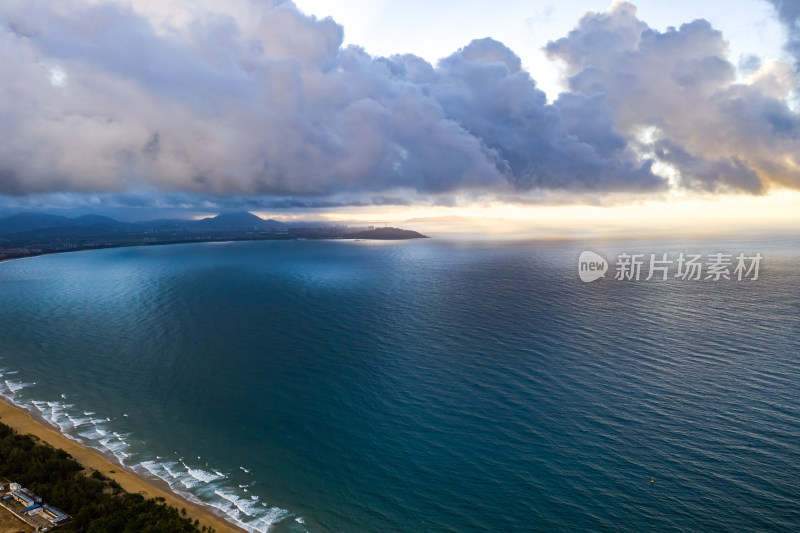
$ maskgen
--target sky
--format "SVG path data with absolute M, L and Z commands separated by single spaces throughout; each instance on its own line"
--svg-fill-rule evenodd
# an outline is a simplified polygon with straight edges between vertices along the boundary
M 241 209 L 283 220 L 409 221 L 451 228 L 473 225 L 500 233 L 535 228 L 558 232 L 710 229 L 800 228 L 800 2 L 782 0 L 600 2 L 494 1 L 420 1 L 224 0 L 4 0 L 0 10 L 0 214 L 28 211 L 105 214 L 128 220 L 167 216 L 196 217 Z

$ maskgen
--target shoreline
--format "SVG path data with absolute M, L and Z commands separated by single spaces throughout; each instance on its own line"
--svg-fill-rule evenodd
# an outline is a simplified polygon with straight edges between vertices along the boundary
M 21 434 L 29 434 L 54 447 L 62 449 L 68 453 L 87 470 L 93 469 L 114 480 L 128 493 L 141 494 L 146 498 L 163 497 L 167 504 L 179 510 L 185 508 L 188 515 L 192 520 L 198 520 L 201 526 L 213 527 L 217 533 L 247 533 L 247 530 L 236 525 L 214 512 L 211 507 L 190 501 L 176 492 L 163 480 L 147 478 L 135 471 L 118 463 L 98 450 L 71 439 L 45 421 L 39 419 L 24 409 L 10 402 L 7 398 L 0 396 L 0 421 Z
M 431 237 L 423 235 L 407 237 L 391 236 L 366 236 L 360 233 L 354 233 L 340 236 L 316 235 L 307 236 L 303 235 L 272 236 L 268 238 L 260 237 L 217 237 L 202 238 L 198 240 L 192 239 L 178 239 L 173 241 L 151 242 L 135 242 L 113 243 L 107 245 L 80 247 L 69 249 L 48 250 L 15 257 L 0 258 L 0 262 L 58 254 L 107 249 L 139 247 L 185 244 L 230 242 L 281 241 L 314 240 L 363 240 L 394 241 L 413 240 L 421 238 L 426 239 Z M 400 230 L 404 232 L 413 230 Z
M 51 255 L 73 253 L 97 250 L 103 250 L 125 248 L 172 245 L 201 243 L 216 243 L 239 242 L 248 242 L 270 240 L 283 240 L 285 241 L 298 240 L 296 239 L 229 239 L 191 240 L 185 240 L 170 242 L 145 243 L 125 244 L 106 246 L 90 247 L 70 249 L 48 251 L 30 254 L 16 257 L 0 258 L 0 263 L 5 262 L 39 257 Z

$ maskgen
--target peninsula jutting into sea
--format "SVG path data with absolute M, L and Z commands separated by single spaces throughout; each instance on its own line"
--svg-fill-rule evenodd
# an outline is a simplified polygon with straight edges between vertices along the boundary
M 131 246 L 140 246 L 200 242 L 307 239 L 355 239 L 400 240 L 428 237 L 415 231 L 391 227 L 359 226 L 313 222 L 287 224 L 271 219 L 266 220 L 247 212 L 236 212 L 197 220 L 165 219 L 130 223 L 99 215 L 85 215 L 73 218 L 39 213 L 21 213 L 0 219 L 0 260 L 72 251 Z

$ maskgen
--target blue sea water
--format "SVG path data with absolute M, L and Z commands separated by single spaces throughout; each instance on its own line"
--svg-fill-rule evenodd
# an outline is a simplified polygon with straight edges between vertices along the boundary
M 251 530 L 280 532 L 797 531 L 800 515 L 800 241 L 786 238 L 731 241 L 469 242 L 437 239 L 401 242 L 277 241 L 142 247 L 55 255 L 0 264 L 0 393 L 59 426 L 65 433 L 106 451 L 143 475 L 159 477 L 183 494 L 210 505 Z M 612 276 L 586 285 L 577 278 L 577 259 L 588 248 L 611 258 L 622 252 L 761 253 L 764 257 L 757 281 L 614 281 Z

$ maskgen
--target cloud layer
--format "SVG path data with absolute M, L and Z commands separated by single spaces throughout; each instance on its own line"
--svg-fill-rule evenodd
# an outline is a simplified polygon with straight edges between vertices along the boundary
M 789 66 L 774 61 L 764 64 L 752 75 L 748 84 L 736 83 L 736 68 L 726 59 L 728 47 L 721 34 L 703 20 L 696 20 L 664 33 L 657 32 L 638 19 L 634 5 L 619 2 L 607 13 L 586 15 L 569 35 L 546 46 L 550 57 L 563 61 L 568 70 L 570 90 L 584 94 L 604 94 L 607 98 L 619 131 L 638 144 L 639 153 L 648 154 L 677 171 L 676 186 L 712 191 L 737 190 L 756 193 L 773 183 L 800 189 L 800 144 L 800 117 L 787 106 L 786 99 L 797 85 L 796 73 Z
M 788 36 L 786 47 L 787 51 L 795 58 L 796 66 L 800 67 L 800 3 L 794 0 L 766 0 L 774 6 L 779 18 L 786 28 Z
M 371 57 L 358 47 L 342 47 L 343 28 L 330 19 L 319 20 L 302 14 L 290 1 L 226 1 L 224 13 L 209 0 L 195 4 L 190 16 L 178 2 L 131 4 L 114 2 L 9 0 L 0 5 L 0 133 L 0 195 L 25 195 L 67 192 L 124 194 L 129 191 L 241 198 L 256 197 L 300 205 L 376 202 L 404 203 L 424 198 L 452 199 L 454 195 L 528 195 L 550 191 L 584 194 L 615 192 L 646 193 L 674 188 L 757 193 L 774 183 L 800 189 L 798 143 L 800 119 L 785 102 L 798 83 L 793 66 L 756 62 L 749 84 L 738 83 L 722 35 L 702 20 L 665 33 L 654 31 L 637 18 L 633 5 L 618 2 L 606 13 L 586 15 L 568 36 L 547 46 L 548 55 L 566 65 L 570 88 L 550 104 L 513 52 L 495 39 L 478 39 L 433 65 L 416 56 Z M 774 1 L 785 21 L 798 14 Z

